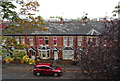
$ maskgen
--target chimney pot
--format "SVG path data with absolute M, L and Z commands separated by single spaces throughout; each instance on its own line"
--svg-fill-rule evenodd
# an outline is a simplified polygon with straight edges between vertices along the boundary
M 60 20 L 60 24 L 63 25 L 63 18 L 61 16 Z
M 85 16 L 83 16 L 82 19 L 82 25 L 85 25 L 87 17 Z

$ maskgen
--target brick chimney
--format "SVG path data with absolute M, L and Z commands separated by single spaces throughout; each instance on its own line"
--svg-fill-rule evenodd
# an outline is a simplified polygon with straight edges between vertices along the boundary
M 87 17 L 85 16 L 83 16 L 82 19 L 82 25 L 85 25 Z
M 103 18 L 103 22 L 108 22 L 107 18 Z
M 60 24 L 63 25 L 63 21 L 64 23 L 62 16 L 60 19 Z

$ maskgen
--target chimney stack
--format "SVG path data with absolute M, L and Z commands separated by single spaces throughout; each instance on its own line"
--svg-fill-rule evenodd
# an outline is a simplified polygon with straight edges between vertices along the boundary
M 107 18 L 103 18 L 103 22 L 108 22 Z
M 63 18 L 61 16 L 60 20 L 60 24 L 63 25 Z
M 82 19 L 82 25 L 85 25 L 87 17 L 88 16 L 83 16 Z

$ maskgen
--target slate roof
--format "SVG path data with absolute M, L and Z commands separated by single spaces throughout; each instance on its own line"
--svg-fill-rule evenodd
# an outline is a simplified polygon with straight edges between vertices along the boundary
M 102 30 L 101 30 L 103 27 L 103 22 L 101 21 L 97 22 L 99 21 L 96 22 L 94 21 L 90 21 L 88 22 L 84 25 L 83 26 L 81 22 L 66 22 L 62 25 L 58 22 L 46 22 L 47 31 L 30 31 L 26 30 L 27 34 L 30 35 L 54 35 L 52 34 L 57 35 L 64 35 L 62 34 L 67 35 L 79 34 L 82 35 L 90 35 L 92 34 L 90 32 L 94 30 L 93 34 L 92 32 L 93 35 L 97 35 L 97 32 L 100 34 Z M 18 33 L 20 34 L 15 34 L 18 35 L 24 35 L 22 34 Z

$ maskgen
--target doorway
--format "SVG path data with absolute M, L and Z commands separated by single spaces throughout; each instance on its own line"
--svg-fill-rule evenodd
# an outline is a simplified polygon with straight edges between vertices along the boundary
M 58 51 L 54 51 L 54 60 L 58 60 Z

